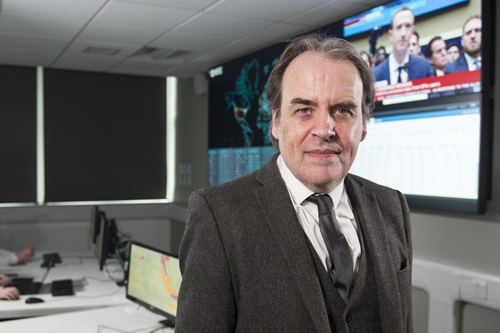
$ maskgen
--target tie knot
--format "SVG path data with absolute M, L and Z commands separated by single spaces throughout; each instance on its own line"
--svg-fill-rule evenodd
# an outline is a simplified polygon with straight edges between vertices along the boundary
M 307 200 L 314 203 L 318 206 L 318 213 L 321 217 L 321 215 L 329 214 L 332 212 L 333 208 L 333 202 L 331 198 L 328 194 L 322 193 L 316 193 L 310 196 L 309 196 Z

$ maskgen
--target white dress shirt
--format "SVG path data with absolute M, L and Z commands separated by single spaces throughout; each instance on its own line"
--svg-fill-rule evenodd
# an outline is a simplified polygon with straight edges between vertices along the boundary
M 407 54 L 404 59 L 402 63 L 398 63 L 393 54 L 391 53 L 389 56 L 388 62 L 390 74 L 390 84 L 394 84 L 398 83 L 398 78 L 399 72 L 398 67 L 403 66 L 409 62 L 409 55 Z M 407 70 L 401 70 L 401 82 L 407 82 L 409 78 L 409 75 Z
M 313 246 L 327 271 L 331 268 L 329 255 L 319 227 L 318 209 L 316 204 L 310 202 L 306 199 L 314 193 L 305 186 L 296 178 L 285 164 L 281 154 L 276 161 L 287 188 L 292 202 L 299 221 L 303 229 Z M 361 248 L 357 232 L 357 227 L 353 212 L 346 192 L 343 181 L 339 186 L 329 193 L 334 205 L 335 216 L 339 224 L 340 229 L 348 242 L 353 260 L 353 266 L 355 272 L 357 269 L 357 261 L 361 253 Z
M 481 61 L 481 56 L 480 56 L 477 58 L 473 58 L 466 53 L 464 53 L 465 58 L 470 72 L 471 71 L 478 69 L 475 62 L 478 58 L 479 61 Z
M 9 251 L 4 249 L 0 249 L 0 266 L 3 266 L 14 265 L 18 263 L 17 253 Z

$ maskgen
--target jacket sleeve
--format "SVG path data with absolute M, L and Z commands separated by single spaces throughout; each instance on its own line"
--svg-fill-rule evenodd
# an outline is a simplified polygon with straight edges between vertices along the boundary
M 413 252 L 412 245 L 411 228 L 410 213 L 408 205 L 406 199 L 402 193 L 398 192 L 401 201 L 403 224 L 405 231 L 406 240 L 408 257 L 408 267 L 410 271 L 410 277 L 408 285 L 403 287 L 408 290 L 404 293 L 408 296 L 406 301 L 408 305 L 407 307 L 408 311 L 405 315 L 407 319 L 405 325 L 406 323 L 407 331 L 409 333 L 413 333 L 412 307 L 412 284 L 411 280 L 413 263 Z
M 178 308 L 176 320 L 176 333 L 191 332 L 234 332 L 236 323 L 236 307 L 230 271 L 223 243 L 215 216 L 203 192 L 198 191 L 192 194 L 189 201 L 187 224 L 179 251 L 180 267 L 182 275 L 182 281 L 179 293 Z

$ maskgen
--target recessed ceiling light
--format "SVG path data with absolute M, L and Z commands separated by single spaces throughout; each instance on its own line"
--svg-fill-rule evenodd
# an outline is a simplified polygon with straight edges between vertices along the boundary
M 101 55 L 115 55 L 120 52 L 120 49 L 113 48 L 97 47 L 87 47 L 83 52 L 88 54 Z

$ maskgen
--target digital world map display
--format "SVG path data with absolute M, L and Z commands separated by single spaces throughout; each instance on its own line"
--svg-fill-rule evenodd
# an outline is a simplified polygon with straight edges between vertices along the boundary
M 209 120 L 209 145 L 208 160 L 209 166 L 208 185 L 216 185 L 238 177 L 257 169 L 274 155 L 276 151 L 271 145 L 269 137 L 269 127 L 272 116 L 266 97 L 267 79 L 273 67 L 284 48 L 285 44 L 280 44 L 264 50 L 211 69 L 209 73 L 210 78 L 209 99 L 209 107 L 210 111 Z

